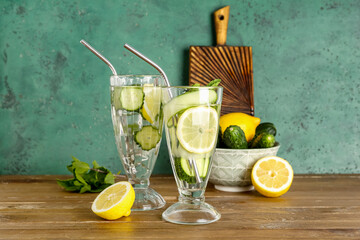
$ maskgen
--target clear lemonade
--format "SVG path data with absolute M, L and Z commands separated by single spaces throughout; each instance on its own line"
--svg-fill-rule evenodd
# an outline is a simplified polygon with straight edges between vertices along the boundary
M 185 197 L 202 197 L 204 193 L 208 179 L 211 166 L 211 159 L 215 149 L 219 127 L 218 119 L 220 112 L 221 104 L 216 102 L 218 97 L 215 91 L 210 88 L 201 89 L 200 88 L 177 96 L 168 101 L 163 99 L 165 106 L 163 106 L 164 120 L 168 147 L 170 151 L 172 167 L 179 190 L 181 195 Z M 167 96 L 164 92 L 163 98 Z
M 161 87 L 150 84 L 146 84 L 143 86 L 111 86 L 111 111 L 114 130 L 117 148 L 123 163 L 125 170 L 130 182 L 134 184 L 147 184 L 143 181 L 148 181 L 156 161 L 159 150 L 162 131 L 163 118 L 160 110 L 161 100 Z

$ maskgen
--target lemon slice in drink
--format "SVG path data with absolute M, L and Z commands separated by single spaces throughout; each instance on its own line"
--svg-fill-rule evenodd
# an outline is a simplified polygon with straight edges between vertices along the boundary
M 97 196 L 92 205 L 92 211 L 97 215 L 105 219 L 110 220 L 114 220 L 119 218 L 123 216 L 129 216 L 131 212 L 131 208 L 134 202 L 135 198 L 135 194 L 134 190 L 132 186 L 129 182 L 122 181 L 114 184 L 110 186 L 105 189 Z
M 144 118 L 146 120 L 152 124 L 156 121 L 156 116 L 160 113 L 161 95 L 161 88 L 153 85 L 151 84 L 145 84 L 143 87 L 143 91 L 145 95 L 144 99 L 144 103 L 141 110 L 142 115 Z
M 293 177 L 293 170 L 290 164 L 285 160 L 279 157 L 275 156 L 267 156 L 257 161 L 252 170 L 251 179 L 254 186 L 257 191 L 263 195 L 267 197 L 277 197 L 282 195 L 288 191 L 292 183 Z
M 200 106 L 191 108 L 190 108 L 183 112 L 178 121 L 176 133 L 179 141 L 183 148 L 188 151 L 192 153 L 205 153 L 210 152 L 214 148 L 217 136 L 218 130 L 218 114 L 216 110 L 211 107 Z

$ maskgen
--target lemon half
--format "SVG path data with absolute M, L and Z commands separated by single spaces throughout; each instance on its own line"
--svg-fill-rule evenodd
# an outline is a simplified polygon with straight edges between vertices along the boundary
M 275 156 L 267 156 L 257 161 L 253 167 L 251 177 L 252 183 L 257 191 L 263 195 L 267 197 L 277 197 L 282 195 L 286 193 L 289 189 L 292 183 L 294 174 L 291 165 L 285 160 L 279 157 Z
M 108 187 L 101 192 L 96 198 L 93 203 L 91 208 L 94 213 L 99 216 L 105 219 L 110 220 L 114 220 L 119 218 L 123 216 L 129 216 L 131 212 L 131 208 L 134 202 L 135 198 L 135 194 L 134 190 L 132 186 L 129 182 L 122 181 L 114 184 Z

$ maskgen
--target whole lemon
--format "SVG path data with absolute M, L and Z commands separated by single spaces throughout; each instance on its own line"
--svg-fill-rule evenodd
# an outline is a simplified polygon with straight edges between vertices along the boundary
M 224 131 L 231 125 L 237 125 L 244 131 L 247 142 L 251 141 L 255 135 L 255 132 L 256 128 L 260 123 L 261 119 L 244 113 L 239 112 L 235 112 L 233 113 L 229 113 L 221 116 L 220 118 L 219 125 L 220 125 L 222 134 L 224 134 Z

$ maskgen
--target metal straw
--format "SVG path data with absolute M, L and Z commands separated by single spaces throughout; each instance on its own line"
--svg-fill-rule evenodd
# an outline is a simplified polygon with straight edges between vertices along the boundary
M 116 77 L 117 73 L 115 69 L 111 63 L 95 49 L 88 43 L 84 40 L 81 40 L 80 43 L 82 44 L 86 47 L 98 57 L 105 63 L 108 65 L 111 70 L 113 74 L 114 75 L 115 75 Z
M 160 72 L 160 73 L 163 77 L 167 86 L 170 87 L 170 84 L 167 77 L 165 73 L 159 66 L 144 55 L 129 45 L 125 43 L 124 47 L 146 62 L 148 63 Z M 188 159 L 188 162 L 190 167 L 190 169 L 192 165 L 194 168 L 196 179 L 197 183 L 201 183 L 202 181 L 200 177 L 199 173 L 195 160 L 191 159 L 193 160 Z M 172 94 L 170 90 L 167 92 L 169 92 L 170 98 L 172 98 Z
M 170 87 L 170 84 L 166 75 L 164 71 L 155 63 L 145 56 L 129 45 L 127 44 L 125 44 L 124 47 L 137 56 L 145 61 L 158 70 L 163 77 L 167 86 Z

